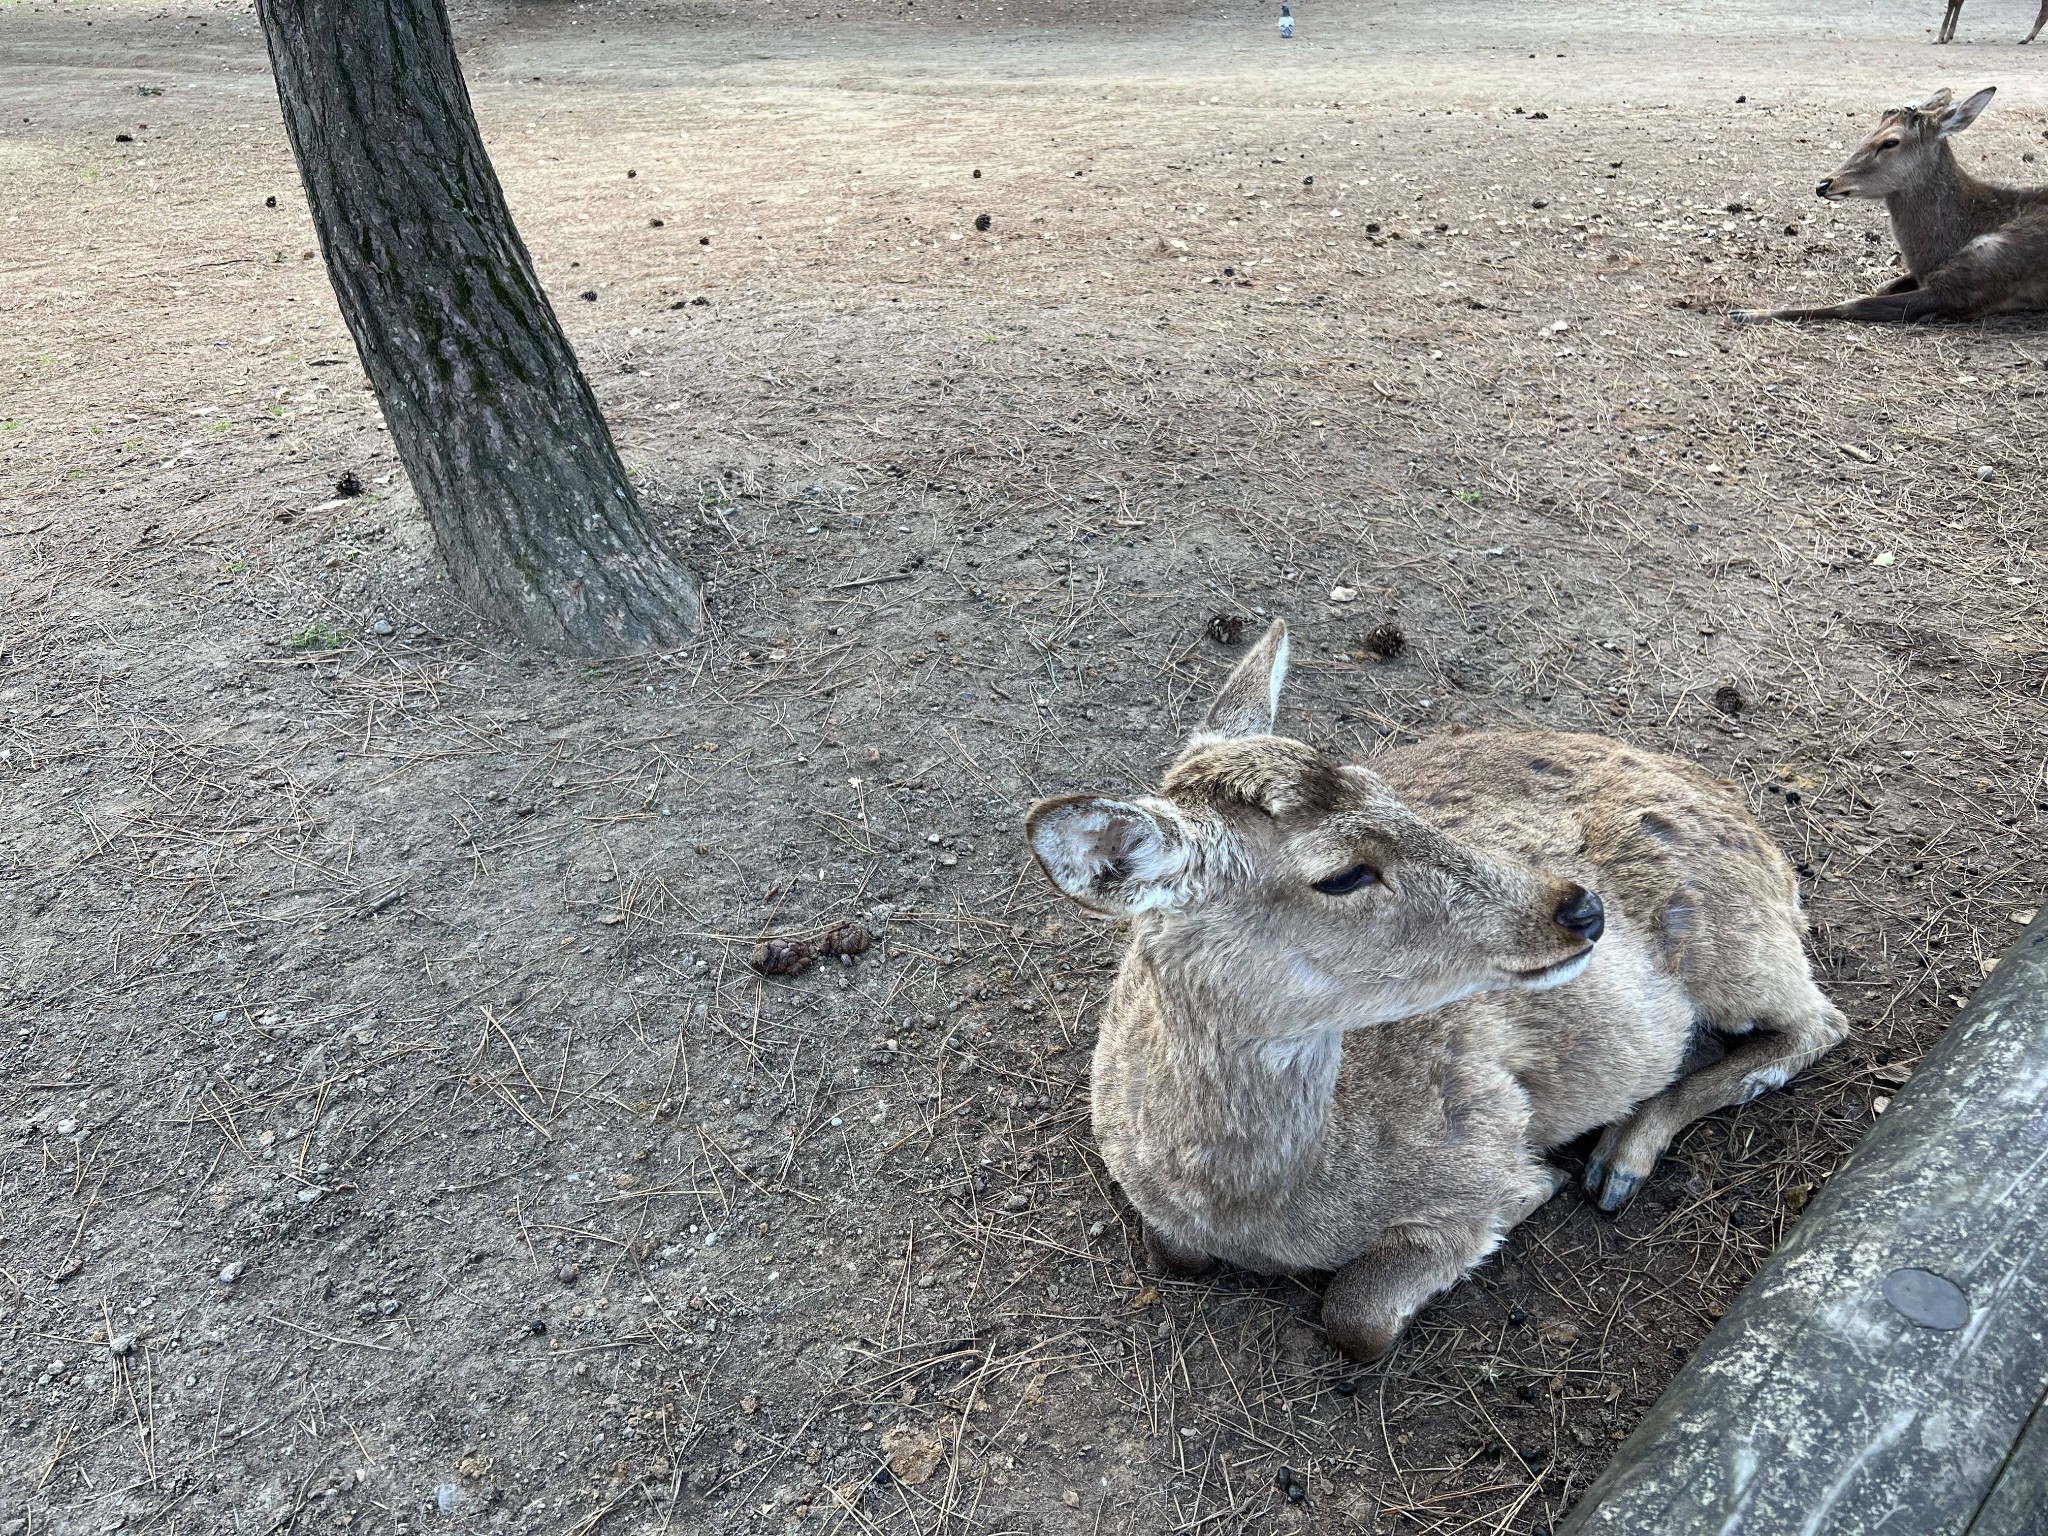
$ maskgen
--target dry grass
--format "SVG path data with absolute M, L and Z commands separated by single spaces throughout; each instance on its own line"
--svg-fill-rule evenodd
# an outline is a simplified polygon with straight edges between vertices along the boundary
M 0 993 L 21 1030 L 4 1073 L 0 1324 L 12 1358 L 0 1479 L 35 1530 L 389 1527 L 456 1489 L 455 1519 L 567 1532 L 810 1529 L 835 1532 L 1536 1531 L 1560 1516 L 2040 898 L 2045 641 L 2036 411 L 2048 349 L 2032 322 L 1915 332 L 1732 330 L 1725 304 L 1847 293 L 1883 263 L 1870 216 L 1803 197 L 1880 63 L 1861 53 L 1836 98 L 1790 99 L 1820 45 L 1747 32 L 1721 46 L 1750 104 L 1671 85 L 1664 109 L 1521 70 L 1517 21 L 1389 15 L 1351 83 L 1176 75 L 1178 32 L 1139 84 L 1106 85 L 1089 49 L 1136 71 L 1149 33 L 1046 34 L 1046 80 L 980 79 L 974 31 L 811 30 L 760 72 L 674 90 L 662 70 L 734 71 L 750 40 L 676 15 L 596 11 L 618 52 L 593 55 L 569 18 L 469 20 L 476 94 L 526 235 L 569 321 L 630 458 L 711 581 L 715 630 L 688 656 L 571 670 L 498 653 L 442 589 L 315 268 L 245 18 L 29 18 L 23 58 L 143 49 L 141 70 L 43 71 L 5 150 L 23 221 L 9 226 L 0 654 Z M 1291 727 L 1355 755 L 1447 725 L 1535 723 L 1611 731 L 1703 761 L 1737 781 L 1808 876 L 1820 969 L 1858 1034 L 1792 1090 L 1694 1128 L 1617 1222 L 1560 1198 L 1369 1373 L 1323 1347 L 1313 1280 L 1153 1281 L 1086 1135 L 1085 1061 L 1113 938 L 1056 907 L 1017 846 L 1017 811 L 1039 792 L 1149 783 L 1231 655 L 1203 633 L 1213 613 L 1286 613 L 1299 638 Z M 753 941 L 844 917 L 882 936 L 860 963 L 765 983 L 744 965 Z M 1971 139 L 2006 170 L 2043 121 L 2004 101 Z M 1599 69 L 1679 69 L 1629 42 Z M 192 48 L 229 67 L 180 96 Z M 1391 662 L 1365 644 L 1386 623 L 1409 642 Z

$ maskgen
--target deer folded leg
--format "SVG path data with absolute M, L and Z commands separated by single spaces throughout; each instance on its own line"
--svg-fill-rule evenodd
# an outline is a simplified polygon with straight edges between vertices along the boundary
M 1515 1183 L 1491 1218 L 1468 1226 L 1397 1229 L 1339 1270 L 1325 1294 L 1321 1317 L 1331 1343 L 1351 1357 L 1368 1362 L 1384 1356 L 1404 1327 L 1431 1298 L 1454 1285 L 1495 1250 L 1506 1233 L 1570 1182 L 1562 1171 L 1538 1161 L 1509 1176 Z
M 1787 1017 L 1762 1021 L 1718 1060 L 1686 1076 L 1602 1133 L 1582 1179 L 1601 1211 L 1615 1211 L 1638 1190 L 1676 1134 L 1693 1121 L 1720 1108 L 1742 1104 L 1784 1084 L 1843 1038 L 1848 1029 L 1843 1015 L 1809 984 L 1810 998 L 1800 1010 Z
M 1338 1271 L 1325 1294 L 1321 1317 L 1331 1344 L 1354 1359 L 1370 1363 L 1386 1354 L 1403 1328 L 1430 1299 L 1457 1282 L 1484 1253 L 1453 1257 L 1435 1242 L 1419 1242 L 1396 1237 L 1375 1245 Z
M 1148 1258 L 1154 1268 L 1177 1277 L 1190 1278 L 1206 1273 L 1215 1267 L 1217 1261 L 1209 1255 L 1182 1245 L 1167 1237 L 1148 1223 L 1143 1230 L 1143 1240 Z

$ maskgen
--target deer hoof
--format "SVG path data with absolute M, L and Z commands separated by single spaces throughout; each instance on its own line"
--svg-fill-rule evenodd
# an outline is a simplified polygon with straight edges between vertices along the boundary
M 1601 1212 L 1610 1214 L 1616 1211 L 1638 1191 L 1644 1182 L 1644 1174 L 1609 1161 L 1610 1153 L 1597 1150 L 1589 1160 L 1582 1178 L 1582 1186 Z

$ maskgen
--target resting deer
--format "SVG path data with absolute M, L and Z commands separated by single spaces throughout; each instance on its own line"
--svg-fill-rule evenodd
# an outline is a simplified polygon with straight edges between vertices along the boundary
M 1102 1021 L 1093 1064 L 1093 1123 L 1103 1157 L 1141 1215 L 1152 1261 L 1171 1272 L 1196 1275 L 1220 1259 L 1265 1272 L 1336 1270 L 1321 1311 L 1331 1342 L 1360 1359 L 1378 1358 L 1422 1305 L 1461 1278 L 1567 1181 L 1545 1152 L 1604 1126 L 1583 1180 L 1603 1211 L 1630 1198 L 1678 1130 L 1702 1115 L 1777 1088 L 1843 1037 L 1846 1022 L 1809 977 L 1794 875 L 1731 789 L 1681 762 L 1596 737 L 1521 731 L 1437 736 L 1363 766 L 1341 766 L 1301 742 L 1271 734 L 1287 658 L 1286 630 L 1277 622 L 1231 676 L 1156 796 L 1048 798 L 1028 812 L 1027 838 L 1053 883 L 1082 906 L 1129 920 L 1131 938 Z
M 1939 44 L 1947 44 L 1953 40 L 1964 0 L 1948 0 L 1947 9 L 1937 39 Z M 2026 37 L 2020 40 L 2022 45 L 2031 43 L 2041 33 L 2044 23 L 2048 23 L 2048 0 L 2044 0 L 2043 4 L 2032 29 Z
M 1998 313 L 2048 308 L 2048 188 L 2009 188 L 1976 180 L 1959 166 L 1946 139 L 1976 121 L 1996 91 L 1989 86 L 1958 105 L 1945 88 L 1925 102 L 1886 111 L 1877 128 L 1834 175 L 1818 183 L 1817 194 L 1830 200 L 1884 197 L 1907 273 L 1870 295 L 1828 307 L 1731 312 L 1733 320 L 1857 320 L 1861 321 L 1972 320 Z

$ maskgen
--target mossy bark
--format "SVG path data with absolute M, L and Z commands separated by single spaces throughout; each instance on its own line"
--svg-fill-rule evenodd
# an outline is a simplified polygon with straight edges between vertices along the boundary
M 458 590 L 483 616 L 540 651 L 601 657 L 672 648 L 690 639 L 703 619 L 697 582 L 636 497 L 601 413 L 517 233 L 478 131 L 441 0 L 258 0 L 279 97 L 335 293 L 393 438 Z

